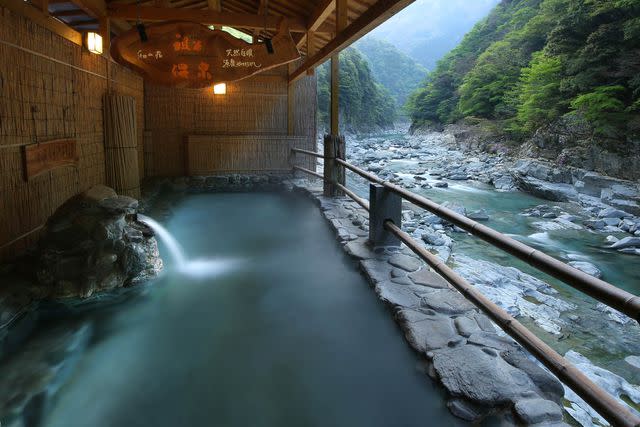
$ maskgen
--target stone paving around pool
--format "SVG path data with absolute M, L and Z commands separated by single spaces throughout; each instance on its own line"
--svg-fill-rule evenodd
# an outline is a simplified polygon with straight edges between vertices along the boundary
M 329 198 L 323 196 L 321 188 L 304 179 L 292 179 L 285 184 L 292 190 L 306 194 L 318 203 L 323 214 L 330 223 L 346 253 L 355 260 L 381 300 L 389 305 L 409 344 L 427 359 L 429 376 L 444 386 L 450 396 L 447 405 L 453 414 L 468 421 L 478 421 L 489 415 L 499 413 L 509 422 L 530 425 L 564 425 L 561 404 L 564 392 L 562 384 L 552 375 L 536 363 L 515 341 L 496 329 L 491 321 L 406 247 L 373 249 L 368 244 L 368 213 L 347 197 Z

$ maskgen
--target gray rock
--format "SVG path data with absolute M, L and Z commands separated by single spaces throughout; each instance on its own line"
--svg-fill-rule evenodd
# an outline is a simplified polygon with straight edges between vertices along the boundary
M 452 399 L 447 402 L 447 406 L 453 415 L 467 421 L 473 422 L 479 420 L 488 412 L 487 409 L 471 403 L 462 399 Z
M 425 267 L 418 271 L 409 274 L 409 278 L 416 284 L 426 286 L 433 288 L 442 289 L 446 289 L 450 288 L 449 284 L 438 274 L 432 271 Z
M 479 331 L 472 334 L 468 339 L 468 343 L 477 345 L 485 347 L 489 347 L 501 351 L 506 351 L 511 350 L 518 347 L 517 343 L 512 339 L 508 337 L 504 337 L 492 332 Z
M 625 357 L 625 362 L 626 362 L 630 365 L 638 369 L 640 369 L 640 356 L 632 355 Z
M 631 236 L 621 239 L 610 246 L 609 247 L 609 248 L 617 250 L 633 247 L 640 247 L 640 237 L 634 237 Z
M 408 277 L 404 276 L 405 277 L 396 277 L 391 279 L 391 282 L 401 285 L 407 286 L 411 286 L 414 284 L 413 283 Z
M 597 278 L 602 278 L 602 272 L 594 265 L 588 262 L 582 261 L 572 261 L 567 264 L 585 273 Z
M 436 246 L 441 246 L 446 245 L 447 241 L 446 237 L 442 233 L 434 232 L 426 232 L 421 235 L 422 240 L 429 245 Z
M 467 215 L 468 218 L 478 221 L 487 221 L 489 220 L 489 216 L 484 209 L 480 209 L 469 213 Z
M 462 397 L 474 403 L 489 406 L 495 406 L 513 403 L 519 400 L 523 393 L 529 394 L 536 387 L 527 374 L 506 362 L 494 352 L 486 352 L 483 348 L 473 345 L 462 345 L 453 348 L 449 347 L 434 352 L 433 362 L 434 368 L 442 383 L 449 393 L 455 396 Z
M 406 271 L 411 272 L 418 270 L 423 263 L 417 258 L 402 254 L 395 254 L 390 258 L 388 262 L 393 266 L 402 269 Z
M 405 336 L 410 345 L 419 352 L 423 353 L 436 349 L 443 348 L 460 341 L 461 337 L 457 335 L 452 320 L 445 316 L 429 315 L 409 309 L 400 309 L 396 316 L 401 326 L 405 332 Z
M 528 176 L 514 176 L 519 189 L 530 194 L 549 200 L 563 202 L 565 201 L 578 200 L 578 194 L 575 188 L 569 184 L 560 184 L 544 181 Z
M 477 332 L 481 331 L 475 319 L 469 317 L 463 316 L 455 318 L 454 323 L 459 334 L 465 337 L 468 337 Z
M 360 259 L 371 259 L 376 257 L 376 255 L 367 243 L 367 240 L 364 239 L 360 240 L 356 240 L 350 241 L 345 245 L 345 249 L 350 256 Z
M 602 220 L 586 220 L 582 222 L 584 226 L 595 230 L 603 230 L 606 225 L 604 221 Z
M 437 188 L 446 188 L 448 187 L 448 183 L 443 181 L 438 181 L 434 183 L 433 186 Z
M 396 268 L 393 268 L 390 273 L 392 278 L 402 277 L 406 277 L 407 276 L 407 272 L 404 270 Z
M 561 407 L 557 404 L 548 400 L 537 398 L 532 399 L 523 399 L 516 402 L 514 409 L 519 418 L 524 422 L 528 424 L 535 424 L 561 421 L 563 416 Z
M 439 313 L 450 314 L 462 314 L 474 309 L 474 306 L 468 301 L 458 292 L 454 290 L 444 289 L 439 289 L 422 297 L 421 305 L 422 307 L 429 308 Z
M 506 191 L 510 191 L 515 189 L 516 188 L 516 184 L 513 178 L 509 175 L 504 175 L 494 180 L 493 179 L 493 184 L 496 189 Z
M 375 287 L 376 292 L 380 299 L 393 306 L 400 306 L 410 308 L 417 308 L 420 304 L 420 298 L 411 289 L 411 288 L 405 285 L 396 284 L 389 282 L 379 282 Z
M 542 397 L 560 404 L 564 394 L 564 387 L 558 379 L 529 358 L 521 348 L 517 348 L 501 352 L 502 358 L 508 363 L 526 373 L 536 386 L 540 392 Z
M 632 215 L 626 212 L 622 211 L 618 209 L 610 208 L 605 208 L 598 213 L 598 217 L 601 218 L 615 218 L 620 219 L 630 217 L 632 217 Z
M 377 260 L 368 259 L 360 261 L 360 266 L 362 270 L 365 274 L 371 283 L 375 285 L 379 282 L 388 280 L 390 276 L 391 267 L 386 263 L 381 262 Z
M 162 268 L 156 241 L 151 230 L 144 224 L 136 220 L 138 201 L 126 196 L 106 197 L 111 193 L 108 188 L 101 186 L 69 199 L 49 218 L 39 244 L 37 275 L 40 284 L 45 287 L 52 297 L 87 297 L 97 292 L 108 290 L 145 280 L 156 275 Z

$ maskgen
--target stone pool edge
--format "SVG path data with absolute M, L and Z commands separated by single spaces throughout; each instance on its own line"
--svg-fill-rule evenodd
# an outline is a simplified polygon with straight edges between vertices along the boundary
M 555 377 L 532 360 L 519 344 L 507 336 L 498 334 L 492 322 L 404 245 L 400 248 L 372 249 L 368 244 L 368 213 L 348 197 L 329 198 L 323 196 L 322 188 L 305 179 L 292 179 L 283 182 L 288 190 L 305 195 L 315 202 L 336 235 L 337 240 L 347 255 L 358 264 L 360 270 L 378 296 L 391 310 L 409 345 L 426 359 L 429 376 L 445 388 L 448 396 L 447 406 L 454 415 L 465 420 L 475 422 L 493 414 L 500 414 L 510 422 L 529 425 L 564 425 L 562 408 L 563 386 Z

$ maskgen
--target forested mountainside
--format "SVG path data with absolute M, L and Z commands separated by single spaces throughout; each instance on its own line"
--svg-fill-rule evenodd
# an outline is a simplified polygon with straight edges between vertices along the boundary
M 402 108 L 405 104 L 410 94 L 418 88 L 425 78 L 428 70 L 413 59 L 399 50 L 391 43 L 371 37 L 366 37 L 354 45 L 363 55 L 367 61 L 373 74 L 374 78 L 386 88 L 394 99 L 398 108 Z
M 542 128 L 562 124 L 563 129 L 580 129 L 590 141 L 619 149 L 637 139 L 640 132 L 640 0 L 504 0 L 465 36 L 461 43 L 441 60 L 422 86 L 410 97 L 410 112 L 414 127 L 423 125 L 452 123 L 462 119 L 488 119 L 497 132 L 509 136 L 513 140 L 522 140 Z
M 415 0 L 412 4 L 372 31 L 369 37 L 387 41 L 429 70 L 434 69 L 438 60 L 457 45 L 479 20 L 487 16 L 492 9 L 500 0 Z
M 391 127 L 396 117 L 396 107 L 394 99 L 384 87 L 374 79 L 370 67 L 360 52 L 353 48 L 349 48 L 340 53 L 340 94 L 339 101 L 341 130 L 352 132 L 370 132 Z M 319 130 L 328 129 L 330 117 L 330 60 L 316 69 L 318 85 L 318 122 Z

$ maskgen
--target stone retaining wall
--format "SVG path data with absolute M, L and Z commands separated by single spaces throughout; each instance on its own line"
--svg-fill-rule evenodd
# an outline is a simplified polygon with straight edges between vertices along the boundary
M 315 200 L 336 233 L 338 240 L 347 254 L 355 260 L 380 299 L 390 307 L 409 344 L 427 359 L 429 376 L 440 383 L 449 393 L 448 407 L 453 414 L 468 421 L 478 421 L 492 414 L 498 414 L 508 422 L 529 425 L 564 425 L 561 403 L 564 392 L 562 384 L 552 375 L 533 360 L 515 341 L 496 329 L 491 321 L 406 247 L 373 249 L 368 244 L 368 213 L 349 198 L 327 198 L 322 195 L 322 188 L 313 186 L 306 180 L 293 180 L 287 183 L 292 190 L 303 193 Z

